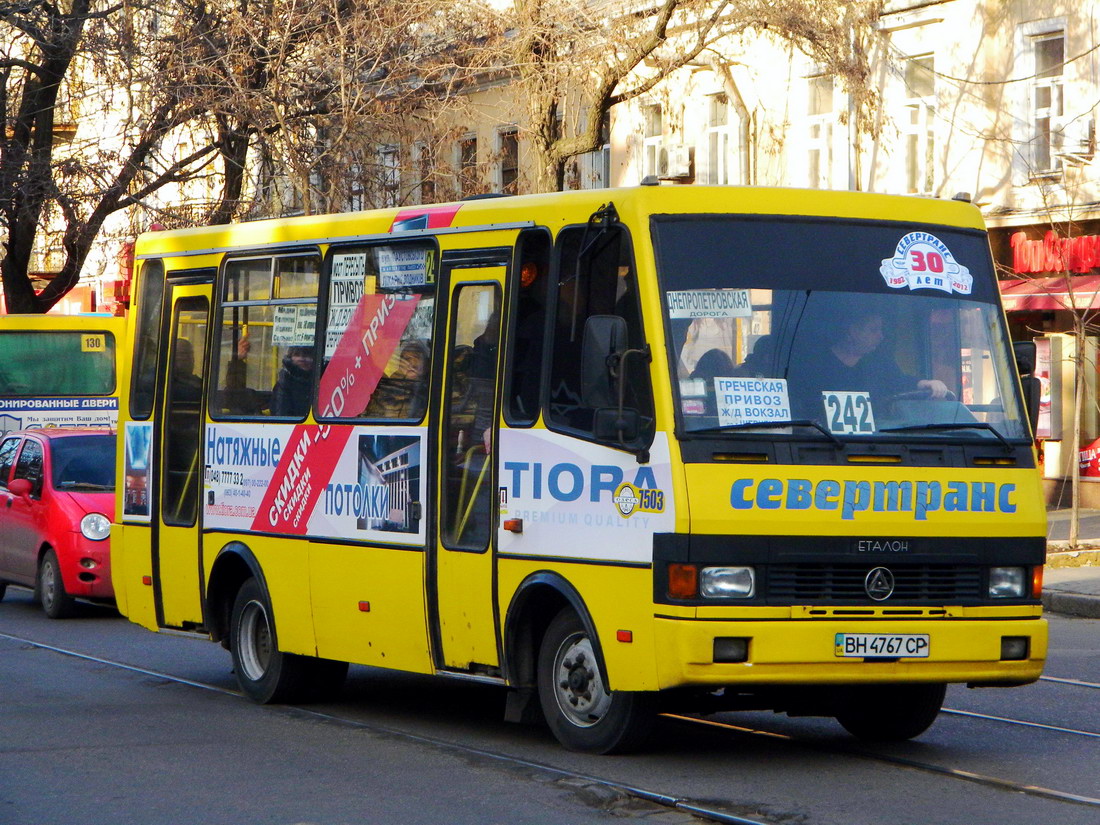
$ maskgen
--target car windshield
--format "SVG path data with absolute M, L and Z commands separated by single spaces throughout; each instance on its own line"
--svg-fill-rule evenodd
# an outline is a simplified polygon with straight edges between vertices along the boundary
M 1016 440 L 1029 438 L 984 234 L 975 231 L 885 223 L 796 220 L 701 215 L 654 218 L 653 231 L 682 433 L 772 436 L 779 432 L 814 438 L 910 438 Z
M 52 480 L 55 490 L 115 490 L 115 438 L 111 434 L 73 436 L 51 439 L 50 446 L 52 457 Z

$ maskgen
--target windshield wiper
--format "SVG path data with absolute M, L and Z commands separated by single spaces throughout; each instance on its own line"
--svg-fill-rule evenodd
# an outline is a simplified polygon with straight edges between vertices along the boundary
M 774 428 L 790 426 L 798 426 L 814 428 L 824 435 L 839 448 L 843 448 L 844 443 L 833 433 L 816 420 L 808 419 L 791 419 L 793 420 L 748 422 L 693 430 L 688 430 L 689 434 L 709 433 L 758 428 Z
M 885 428 L 881 428 L 878 432 L 908 432 L 926 430 L 943 430 L 976 429 L 989 430 L 1003 445 L 1008 453 L 1013 449 L 1011 444 L 999 430 L 988 422 L 963 422 L 959 423 L 939 422 Z
M 63 481 L 57 485 L 58 489 L 71 489 L 76 488 L 96 490 L 106 491 L 114 489 L 114 485 L 107 485 L 88 482 L 72 481 Z

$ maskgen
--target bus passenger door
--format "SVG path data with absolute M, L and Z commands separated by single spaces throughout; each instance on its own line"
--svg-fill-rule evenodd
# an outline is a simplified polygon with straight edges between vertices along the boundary
M 201 495 L 203 487 L 203 433 L 205 385 L 204 374 L 211 289 L 210 283 L 173 284 L 170 280 L 167 299 L 171 322 L 168 344 L 167 380 L 159 384 L 165 389 L 157 404 L 163 412 L 158 421 L 157 462 L 154 472 L 158 493 L 153 520 L 154 527 L 153 556 L 154 589 L 159 625 L 170 627 L 200 626 L 203 620 L 201 602 Z
M 443 282 L 449 284 L 448 332 L 445 340 L 442 409 L 438 461 L 437 532 L 435 543 L 434 586 L 436 625 L 437 664 L 460 670 L 478 670 L 477 666 L 499 666 L 497 622 L 494 591 L 494 546 L 497 510 L 496 471 L 493 453 L 498 415 L 496 407 L 503 282 L 506 269 L 502 266 L 453 266 Z

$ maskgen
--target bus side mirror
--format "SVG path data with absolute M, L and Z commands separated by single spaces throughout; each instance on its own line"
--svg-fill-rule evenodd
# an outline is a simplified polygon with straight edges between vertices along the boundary
M 1013 350 L 1023 392 L 1023 398 L 1031 428 L 1032 434 L 1036 433 L 1042 388 L 1041 381 L 1034 374 L 1035 366 L 1037 362 L 1037 347 L 1033 341 L 1021 341 L 1013 343 Z
M 597 439 L 608 441 L 620 441 L 629 443 L 637 440 L 640 435 L 640 416 L 637 410 L 632 408 L 625 408 L 621 410 L 614 407 L 605 407 L 596 410 L 594 416 L 594 434 Z
M 584 330 L 581 361 L 581 401 L 584 406 L 592 408 L 602 408 L 617 405 L 618 399 L 613 378 L 616 371 L 618 357 L 626 350 L 628 337 L 626 321 L 622 317 L 613 315 L 594 315 L 587 319 Z

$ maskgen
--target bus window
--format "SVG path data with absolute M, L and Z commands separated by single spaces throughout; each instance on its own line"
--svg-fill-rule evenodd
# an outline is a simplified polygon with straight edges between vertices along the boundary
M 344 407 L 326 416 L 327 403 L 320 404 L 319 418 L 363 419 L 397 421 L 419 421 L 426 412 L 435 301 L 435 248 L 422 243 L 336 249 L 331 256 L 322 367 L 323 376 L 332 363 L 345 363 L 335 355 L 358 348 L 365 356 L 354 370 L 355 391 L 341 396 L 350 401 Z M 355 317 L 359 326 L 351 327 Z
M 470 284 L 456 290 L 452 340 L 449 349 L 445 395 L 447 402 L 444 424 L 443 445 L 450 455 L 442 488 L 443 520 L 441 531 L 445 546 L 480 551 L 487 547 L 491 526 L 489 462 L 500 331 L 500 294 L 496 284 Z
M 115 387 L 115 337 L 108 332 L 47 331 L 0 332 L 0 350 L 4 355 L 0 365 L 0 396 L 58 396 L 65 397 L 113 394 Z M 41 369 L 44 363 L 51 365 L 48 370 Z
M 161 260 L 149 260 L 143 264 L 140 275 L 141 284 L 137 308 L 135 360 L 132 379 L 130 406 L 131 416 L 135 419 L 147 419 L 151 413 L 154 401 L 164 285 L 164 266 Z
M 651 440 L 654 420 L 653 402 L 647 360 L 641 356 L 623 359 L 622 370 L 598 404 L 585 398 L 581 385 L 581 364 L 586 322 L 594 316 L 616 316 L 626 322 L 628 348 L 641 349 L 645 347 L 636 279 L 628 236 L 625 230 L 605 216 L 604 223 L 564 229 L 559 235 L 557 244 L 558 272 L 557 302 L 554 320 L 548 422 L 564 430 L 593 435 L 597 408 L 618 405 L 621 386 L 624 409 L 637 411 L 640 422 L 637 435 L 628 446 L 644 446 Z
M 313 395 L 317 296 L 320 277 L 320 258 L 315 254 L 231 260 L 225 267 L 222 289 L 223 298 L 216 369 L 217 383 L 212 404 L 212 416 L 265 416 L 301 419 L 308 413 Z
M 530 230 L 520 234 L 516 259 L 518 270 L 513 280 L 509 364 L 505 374 L 506 418 L 511 425 L 530 425 L 538 418 L 546 321 L 547 288 L 550 257 L 550 239 L 545 230 Z
M 177 305 L 167 395 L 164 453 L 163 500 L 163 519 L 166 524 L 185 526 L 194 525 L 197 515 L 198 492 L 203 466 L 198 453 L 202 391 L 201 366 L 205 362 L 204 343 L 206 339 L 208 308 L 206 298 L 184 298 Z

